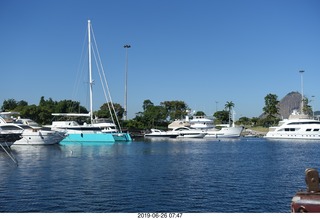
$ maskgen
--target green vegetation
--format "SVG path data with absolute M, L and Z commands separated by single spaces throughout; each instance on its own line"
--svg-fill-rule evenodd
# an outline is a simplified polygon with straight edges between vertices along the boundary
M 183 101 L 173 100 L 175 101 L 164 101 L 159 104 L 161 105 L 154 105 L 150 99 L 144 101 L 142 107 L 143 111 L 137 113 L 134 119 L 123 121 L 124 108 L 119 104 L 115 103 L 106 103 L 101 106 L 100 109 L 94 112 L 94 116 L 101 118 L 111 118 L 112 107 L 113 107 L 118 118 L 121 122 L 121 126 L 130 130 L 141 130 L 153 128 L 167 129 L 169 123 L 178 119 L 184 119 L 190 110 L 187 104 Z M 81 106 L 79 102 L 70 100 L 55 101 L 50 98 L 47 100 L 42 96 L 38 105 L 29 105 L 25 100 L 17 101 L 13 99 L 4 100 L 1 111 L 12 111 L 19 112 L 22 118 L 29 118 L 43 125 L 46 124 L 50 124 L 55 118 L 50 114 L 55 113 L 88 113 L 88 111 L 85 107 Z M 279 102 L 276 95 L 272 94 L 268 94 L 265 98 L 264 116 L 258 118 L 256 117 L 252 118 L 244 117 L 239 118 L 239 120 L 234 122 L 238 125 L 242 125 L 248 127 L 268 127 L 279 121 L 278 117 L 279 109 L 276 107 Z M 232 110 L 236 105 L 231 101 L 227 101 L 224 110 L 215 112 L 213 116 L 216 124 L 221 124 L 232 123 Z M 204 112 L 200 111 L 193 114 L 196 116 L 206 116 Z M 80 123 L 87 122 L 88 118 L 81 118 Z

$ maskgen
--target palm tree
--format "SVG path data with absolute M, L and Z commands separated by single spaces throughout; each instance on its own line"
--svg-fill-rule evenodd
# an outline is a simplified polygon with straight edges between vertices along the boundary
M 236 105 L 231 101 L 227 101 L 225 105 L 225 110 L 226 108 L 229 113 L 229 126 L 231 123 L 231 114 L 232 108 Z

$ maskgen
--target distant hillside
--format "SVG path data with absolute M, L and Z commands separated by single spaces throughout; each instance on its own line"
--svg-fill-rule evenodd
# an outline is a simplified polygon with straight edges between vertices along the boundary
M 294 110 L 298 110 L 300 113 L 301 103 L 301 94 L 298 92 L 290 92 L 292 93 L 288 93 L 285 97 L 281 99 L 278 105 L 279 109 L 279 114 L 280 112 L 279 118 L 283 119 L 287 119 L 289 116 L 293 111 Z M 259 117 L 264 117 L 264 114 L 263 114 Z
M 292 92 L 288 94 L 285 97 L 280 100 L 279 104 L 279 108 L 280 118 L 287 119 L 289 116 L 293 111 L 294 110 L 296 110 L 300 112 L 301 106 L 301 94 L 298 92 Z

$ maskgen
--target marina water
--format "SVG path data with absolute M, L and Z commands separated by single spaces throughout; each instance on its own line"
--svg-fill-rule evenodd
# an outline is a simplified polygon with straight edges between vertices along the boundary
M 241 138 L 233 140 L 184 140 L 172 139 L 155 141 L 151 140 L 134 141 L 129 143 L 120 143 L 100 145 L 79 145 L 75 144 L 46 146 L 12 146 L 12 151 L 19 164 L 17 167 L 4 152 L 0 151 L 0 212 L 163 212 L 202 212 L 206 213 L 225 212 L 264 212 L 290 212 L 290 205 L 291 199 L 298 190 L 305 189 L 304 176 L 305 169 L 309 167 L 318 168 L 320 153 L 318 141 L 270 141 L 260 138 Z

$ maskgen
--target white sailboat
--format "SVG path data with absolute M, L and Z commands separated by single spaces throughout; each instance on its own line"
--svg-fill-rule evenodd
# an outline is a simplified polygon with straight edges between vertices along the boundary
M 63 113 L 55 113 L 51 115 L 58 116 L 66 116 L 70 117 L 72 116 L 79 117 L 81 116 L 90 117 L 90 124 L 86 124 L 81 125 L 75 121 L 54 121 L 50 127 L 54 130 L 65 130 L 68 135 L 61 143 L 72 142 L 105 142 L 128 141 L 132 141 L 131 137 L 129 133 L 123 133 L 120 126 L 118 119 L 115 120 L 119 123 L 119 131 L 116 126 L 113 118 L 112 117 L 113 122 L 97 122 L 93 117 L 93 85 L 91 60 L 91 51 L 92 47 L 91 42 L 91 38 L 92 28 L 90 20 L 88 20 L 88 50 L 89 72 L 90 112 L 87 114 Z M 105 77 L 105 84 L 102 90 L 108 89 L 109 99 L 111 100 L 110 92 L 109 91 Z M 110 109 L 114 110 L 113 105 Z

